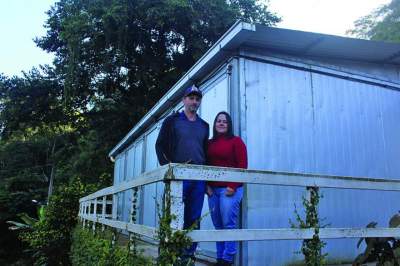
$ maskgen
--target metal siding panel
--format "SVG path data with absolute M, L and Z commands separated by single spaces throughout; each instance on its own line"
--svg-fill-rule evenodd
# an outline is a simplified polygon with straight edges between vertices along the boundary
M 134 171 L 133 173 L 135 178 L 141 174 L 143 169 L 142 165 L 143 155 L 143 144 L 144 142 L 142 138 L 141 140 L 137 141 L 137 142 L 135 145 L 135 154 L 134 159 L 135 157 L 134 164 Z
M 400 166 L 396 162 L 400 152 L 400 126 L 397 122 L 400 115 L 400 92 L 373 85 L 338 78 L 326 75 L 318 74 L 252 61 L 245 61 L 245 81 L 246 99 L 245 128 L 247 135 L 246 141 L 249 154 L 249 168 L 282 171 L 377 177 L 399 178 Z M 371 221 L 377 221 L 380 226 L 386 226 L 389 219 L 398 209 L 395 192 L 382 192 L 351 190 L 324 189 L 320 191 L 324 196 L 320 203 L 320 217 L 325 218 L 330 227 L 362 227 Z M 301 207 L 301 196 L 305 194 L 303 189 L 252 185 L 247 187 L 247 228 L 266 228 L 289 227 L 288 220 L 293 218 L 294 204 Z M 249 265 L 282 265 L 294 262 L 302 258 L 292 252 L 300 250 L 301 241 L 263 241 L 261 242 L 249 242 L 245 259 Z M 356 249 L 357 238 L 349 240 L 328 240 L 326 249 L 330 259 L 351 261 L 361 251 Z
M 315 139 L 316 159 L 317 167 L 313 170 L 319 173 L 327 173 L 337 175 L 368 176 L 373 177 L 381 177 L 386 176 L 386 164 L 381 155 L 384 154 L 384 145 L 382 136 L 381 115 L 378 103 L 379 97 L 378 93 L 382 88 L 375 86 L 318 74 L 313 74 L 314 97 L 318 107 L 315 113 Z M 372 162 L 375 167 L 370 167 Z
M 117 157 L 115 161 L 114 168 L 114 180 L 113 184 L 115 185 L 118 184 L 119 180 L 119 165 L 120 161 L 117 159 L 120 157 Z
M 200 88 L 206 91 L 202 97 L 201 110 L 201 118 L 208 122 L 210 126 L 210 138 L 212 135 L 212 127 L 214 119 L 217 113 L 221 111 L 228 111 L 228 83 L 226 75 L 221 79 L 220 77 L 215 83 L 213 83 L 207 88 Z
M 397 175 L 389 175 L 388 164 L 392 165 L 396 157 L 389 157 L 386 148 L 399 145 L 399 141 L 394 136 L 387 138 L 385 143 L 385 129 L 383 125 L 383 108 L 387 111 L 387 102 L 399 103 L 399 92 L 380 87 L 318 74 L 313 74 L 314 94 L 316 101 L 321 103 L 320 107 L 316 112 L 316 129 L 326 127 L 326 132 L 318 131 L 315 137 L 316 143 L 317 172 L 329 174 L 376 177 L 398 178 L 399 169 L 396 169 Z M 363 227 L 371 221 L 376 221 L 381 226 L 385 226 L 390 218 L 397 210 L 395 200 L 396 194 L 391 192 L 383 192 L 352 190 L 321 189 L 324 196 L 320 205 L 320 216 L 325 218 L 330 227 Z M 361 251 L 356 248 L 357 239 L 349 240 L 328 240 L 327 250 L 331 259 L 338 259 L 350 261 Z M 399 105 L 391 104 L 390 113 L 399 113 Z M 323 162 L 327 160 L 333 163 L 326 167 Z M 394 124 L 395 132 L 400 133 L 399 127 Z M 326 99 L 330 99 L 329 104 L 323 104 Z M 336 139 L 333 143 L 326 140 L 330 139 Z M 392 127 L 389 132 L 393 132 Z
M 214 119 L 217 113 L 221 111 L 225 111 L 229 112 L 228 103 L 228 84 L 227 75 L 218 76 L 215 81 L 210 82 L 208 86 L 204 88 L 200 88 L 205 92 L 202 98 L 201 109 L 201 116 L 205 121 L 209 123 L 210 127 L 210 138 L 212 135 L 212 128 Z M 214 229 L 210 214 L 209 216 L 208 197 L 205 195 L 202 213 L 203 217 L 201 221 L 201 229 Z M 215 243 L 203 242 L 205 243 L 200 243 L 199 247 L 202 251 L 206 251 L 211 255 L 215 255 L 216 252 Z
M 125 208 L 126 202 L 126 197 L 125 192 L 120 192 L 122 193 L 118 193 L 118 219 L 122 221 L 125 221 L 126 217 L 126 210 L 125 212 L 126 206 Z M 119 181 L 118 183 L 124 182 L 126 178 L 125 172 L 126 168 L 125 169 L 126 159 L 126 154 L 125 152 L 121 152 L 119 160 L 120 160 L 119 167 Z
M 252 61 L 245 61 L 246 115 L 246 120 L 245 124 L 247 136 L 246 140 L 249 156 L 249 168 L 282 171 L 303 172 L 313 166 L 312 117 L 312 100 L 310 84 L 310 75 L 306 72 L 286 68 Z M 246 194 L 247 200 L 247 228 L 275 228 L 290 227 L 289 219 L 294 220 L 294 203 L 301 207 L 301 197 L 305 193 L 303 189 L 271 186 L 248 185 Z M 294 253 L 300 249 L 301 241 L 259 241 L 247 243 L 247 265 L 262 265 L 260 262 L 270 265 L 281 265 L 288 261 L 296 261 L 302 257 Z
M 156 211 L 157 183 L 147 185 L 143 187 L 143 225 L 154 226 L 156 225 L 156 219 L 157 215 Z M 146 153 L 145 164 L 145 172 L 150 171 L 158 167 L 158 163 L 155 151 L 155 145 L 158 134 L 158 129 L 153 129 L 146 137 L 146 150 L 145 155 Z
M 127 151 L 127 178 L 128 180 L 132 180 L 134 177 L 134 163 L 135 159 L 134 146 L 133 144 Z
M 137 140 L 134 147 L 134 169 L 133 173 L 134 179 L 138 177 L 143 171 L 143 165 L 142 167 L 143 157 L 143 151 L 144 139 L 142 138 L 138 140 Z M 143 206 L 142 199 L 142 188 L 140 188 L 137 195 L 137 210 L 136 223 L 140 223 L 142 220 L 142 210 Z M 132 208 L 133 190 L 130 190 L 126 192 L 127 198 L 126 207 L 125 211 L 126 211 L 128 215 L 131 208 Z
M 393 90 L 384 90 L 379 90 L 380 108 L 382 117 L 383 139 L 385 146 L 385 158 L 381 158 L 387 162 L 387 178 L 400 178 L 400 164 L 397 162 L 400 157 L 400 125 L 399 121 L 400 115 L 400 92 Z

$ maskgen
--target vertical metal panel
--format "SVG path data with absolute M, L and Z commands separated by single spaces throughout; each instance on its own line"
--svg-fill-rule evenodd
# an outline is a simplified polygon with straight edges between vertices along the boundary
M 393 153 L 393 147 L 399 148 L 400 143 L 399 139 L 400 129 L 394 119 L 393 115 L 399 115 L 400 107 L 400 92 L 377 86 L 312 73 L 313 79 L 313 86 L 315 102 L 315 130 L 316 172 L 343 175 L 374 177 L 399 178 L 400 168 L 396 161 L 399 155 L 399 149 Z M 324 195 L 320 208 L 321 217 L 325 217 L 331 227 L 363 227 L 371 221 L 376 221 L 381 226 L 386 226 L 390 218 L 398 209 L 398 193 L 350 190 L 325 189 L 321 191 Z M 357 238 L 350 240 L 329 240 L 327 248 L 330 257 L 351 260 L 361 251 L 356 249 Z
M 214 119 L 217 113 L 221 111 L 225 111 L 229 112 L 228 103 L 228 78 L 224 72 L 221 77 L 221 75 L 217 76 L 207 84 L 207 86 L 201 89 L 205 92 L 203 96 L 201 107 L 201 118 L 208 122 L 210 126 L 210 138 L 212 135 L 212 128 Z M 202 213 L 203 217 L 201 221 L 201 229 L 214 229 L 209 212 L 208 202 L 208 198 L 209 197 L 205 196 Z M 200 243 L 199 248 L 209 254 L 215 255 L 215 243 L 211 243 L 203 242 L 205 243 Z
M 126 175 L 128 180 L 129 180 L 133 179 L 134 175 L 134 171 L 135 153 L 135 146 L 133 145 L 129 147 L 127 151 L 127 157 L 126 161 L 127 167 L 126 166 L 127 173 Z
M 142 138 L 135 143 L 135 149 L 134 154 L 135 152 L 134 161 L 134 169 L 133 173 L 134 177 L 135 178 L 141 174 L 143 170 L 142 164 L 143 160 L 143 149 L 144 141 Z
M 114 180 L 113 184 L 115 185 L 118 184 L 119 180 L 118 181 L 119 173 L 119 166 L 120 162 L 119 158 L 118 160 L 119 156 L 117 156 L 115 161 L 114 168 Z
M 153 184 L 147 185 L 143 187 L 143 224 L 150 226 L 155 226 L 156 224 L 157 210 L 156 206 L 157 190 L 157 183 Z M 146 137 L 145 168 L 145 172 L 150 171 L 154 169 L 158 166 L 157 158 L 155 152 L 155 145 L 158 134 L 158 130 L 159 129 L 155 128 L 151 131 L 150 131 Z
M 201 118 L 208 122 L 210 126 L 210 138 L 212 135 L 212 125 L 215 117 L 218 112 L 223 111 L 228 111 L 228 80 L 225 74 L 223 77 L 219 78 L 214 82 L 210 84 L 208 88 L 204 88 L 206 91 L 203 96 L 201 106 Z
M 125 172 L 126 168 L 125 167 L 126 154 L 127 153 L 123 152 L 117 156 L 115 168 L 116 168 L 114 179 L 116 184 L 123 182 L 125 178 Z M 117 194 L 117 219 L 119 220 L 123 220 L 124 218 L 124 214 L 125 196 L 124 192 L 122 192 Z
M 134 179 L 142 173 L 143 149 L 144 142 L 143 137 L 135 142 L 134 146 L 131 148 L 130 153 L 135 154 L 127 158 L 133 159 L 133 163 L 131 160 L 130 164 L 131 168 L 133 166 L 133 170 L 131 169 L 130 170 L 133 174 L 133 176 L 130 176 L 129 179 Z M 132 207 L 133 191 L 129 190 L 124 192 L 124 196 L 123 219 L 125 221 L 129 221 L 130 217 L 130 211 Z M 137 205 L 137 209 L 136 223 L 140 222 L 141 218 L 141 208 L 142 210 L 141 201 L 141 193 L 142 192 L 138 191 Z M 128 154 L 129 155 L 129 152 L 125 152 Z
M 310 75 L 302 71 L 250 61 L 245 61 L 245 91 L 246 95 L 245 106 L 245 123 L 246 137 L 245 141 L 247 145 L 249 158 L 249 168 L 256 169 L 302 172 L 312 167 L 313 159 L 312 132 L 312 100 L 310 86 Z M 290 227 L 289 219 L 294 220 L 294 204 L 301 207 L 301 196 L 305 193 L 303 189 L 271 186 L 248 185 L 246 194 L 247 206 L 247 228 L 275 228 Z M 281 265 L 288 261 L 296 261 L 302 258 L 294 252 L 299 250 L 301 241 L 261 241 L 261 242 L 248 242 L 244 258 L 248 265 Z
M 348 80 L 336 77 L 247 60 L 245 64 L 245 111 L 240 117 L 244 117 L 246 141 L 248 147 L 250 168 L 280 171 L 317 173 L 341 175 L 399 178 L 400 164 L 396 163 L 400 152 L 400 126 L 398 122 L 400 115 L 400 92 L 373 85 Z M 361 227 L 372 221 L 377 221 L 382 226 L 386 226 L 389 218 L 398 210 L 398 194 L 391 192 L 379 192 L 348 190 L 325 189 L 321 191 L 324 196 L 320 204 L 320 216 L 333 227 Z M 289 226 L 288 220 L 293 218 L 294 203 L 301 208 L 301 196 L 305 193 L 302 189 L 252 185 L 247 187 L 247 213 L 246 222 L 248 228 L 276 228 Z M 244 261 L 251 265 L 282 265 L 303 259 L 294 253 L 300 249 L 301 241 L 265 241 L 248 243 Z M 329 240 L 326 248 L 330 260 L 344 260 L 351 261 L 361 250 L 356 249 L 356 240 Z

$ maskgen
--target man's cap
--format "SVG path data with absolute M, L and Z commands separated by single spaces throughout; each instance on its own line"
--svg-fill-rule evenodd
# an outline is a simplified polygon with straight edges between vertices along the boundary
M 191 86 L 187 88 L 186 89 L 183 96 L 184 97 L 191 95 L 191 94 L 196 95 L 200 97 L 202 97 L 202 92 L 194 85 Z

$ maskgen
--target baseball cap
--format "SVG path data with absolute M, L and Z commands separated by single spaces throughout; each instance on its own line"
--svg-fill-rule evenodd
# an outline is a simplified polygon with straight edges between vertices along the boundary
M 202 92 L 194 85 L 191 86 L 185 89 L 185 91 L 183 97 L 185 97 L 191 94 L 199 96 L 201 99 L 202 95 Z

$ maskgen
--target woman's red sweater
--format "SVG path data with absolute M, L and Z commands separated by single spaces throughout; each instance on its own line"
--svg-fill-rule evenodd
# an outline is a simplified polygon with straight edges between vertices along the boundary
M 208 143 L 207 156 L 208 164 L 214 166 L 230 167 L 247 169 L 247 152 L 246 147 L 244 143 L 240 137 L 236 137 L 228 138 L 224 136 L 220 136 L 215 139 L 211 139 Z M 230 182 L 208 182 L 209 186 L 228 187 L 235 189 L 243 184 L 242 183 Z

